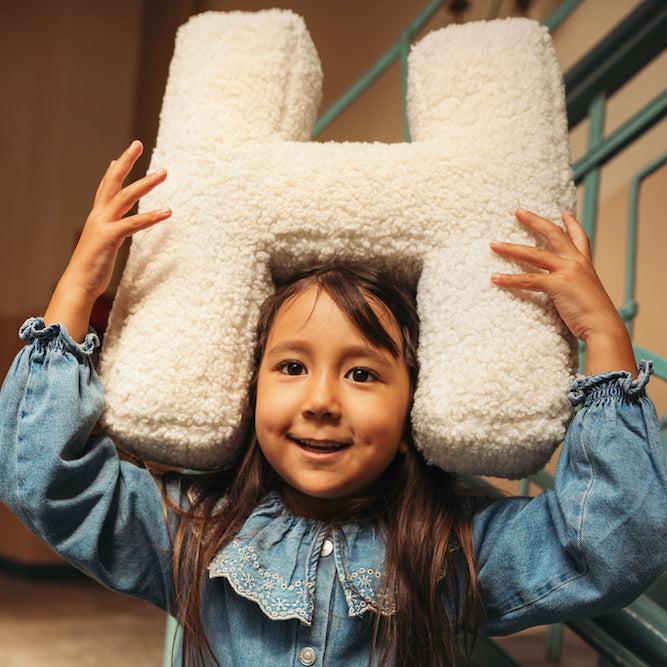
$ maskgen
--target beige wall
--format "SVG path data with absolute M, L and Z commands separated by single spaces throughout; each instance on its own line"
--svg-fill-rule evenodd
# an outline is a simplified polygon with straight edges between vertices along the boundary
M 147 148 L 127 182 L 134 181 L 145 173 L 157 128 L 158 117 L 176 28 L 192 14 L 211 9 L 251 11 L 276 6 L 292 9 L 303 16 L 318 50 L 324 73 L 323 113 L 398 37 L 402 29 L 428 4 L 423 0 L 384 2 L 369 0 L 236 2 L 181 0 L 167 2 L 128 0 L 99 3 L 70 0 L 48 3 L 32 0 L 0 5 L 0 69 L 5 93 L 0 101 L 3 123 L 0 165 L 4 212 L 0 230 L 0 370 L 3 374 L 21 344 L 15 332 L 26 317 L 43 313 L 55 283 L 65 267 L 106 165 L 137 136 Z M 636 169 L 655 158 L 667 145 L 667 124 L 664 120 L 602 170 L 595 264 L 616 305 L 621 305 L 628 183 Z M 667 227 L 659 203 L 667 185 L 667 172 L 664 168 L 646 181 L 641 194 L 637 294 L 640 308 L 635 325 L 636 343 L 667 356 L 662 296 L 667 288 L 659 257 L 667 246 Z M 399 69 L 396 63 L 372 88 L 318 137 L 319 141 L 403 141 Z M 639 4 L 638 0 L 586 0 L 552 36 L 561 67 L 565 71 L 626 14 Z M 667 54 L 663 54 L 610 100 L 605 131 L 610 132 L 663 89 L 667 71 Z M 488 19 L 492 8 L 500 6 L 499 17 L 519 16 L 512 1 L 473 0 L 471 9 L 454 18 L 447 8 L 439 10 L 417 38 L 450 22 Z M 654 376 L 648 390 L 661 415 L 667 408 L 667 387 Z M 560 2 L 556 0 L 536 0 L 527 15 L 542 22 Z M 584 153 L 588 125 L 584 122 L 571 133 L 573 159 Z M 110 291 L 115 290 L 127 249 L 125 244 Z M 514 493 L 517 482 L 493 480 Z M 548 469 L 554 473 L 557 450 Z

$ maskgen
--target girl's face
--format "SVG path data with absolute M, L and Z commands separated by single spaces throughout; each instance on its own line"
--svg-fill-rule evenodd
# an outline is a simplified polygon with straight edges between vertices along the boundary
M 401 351 L 401 357 L 396 360 L 388 350 L 371 346 L 324 290 L 317 295 L 317 286 L 310 286 L 291 301 L 282 304 L 273 322 L 258 373 L 255 424 L 256 435 L 264 456 L 283 481 L 283 493 L 287 507 L 297 514 L 322 519 L 344 506 L 346 497 L 360 493 L 381 476 L 399 450 L 404 454 L 408 448 L 403 436 L 411 396 L 409 374 L 402 352 L 401 332 L 393 317 L 382 305 L 368 298 L 370 305 Z M 293 441 L 291 437 L 351 443 L 349 447 L 324 459 L 314 458 Z

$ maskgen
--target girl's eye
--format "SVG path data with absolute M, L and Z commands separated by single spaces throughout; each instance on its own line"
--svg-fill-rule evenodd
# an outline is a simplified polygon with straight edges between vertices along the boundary
M 374 381 L 378 379 L 376 374 L 368 369 L 361 367 L 353 368 L 350 372 L 354 374 L 361 373 L 363 377 L 372 377 Z M 353 379 L 359 380 L 359 375 L 355 375 L 357 376 Z M 361 383 L 368 383 L 362 380 Z
M 375 380 L 379 379 L 377 375 L 369 369 L 361 367 L 355 367 L 347 373 L 357 373 L 354 379 L 362 381 L 359 383 L 368 383 L 363 378 L 370 376 Z M 300 362 L 292 361 L 287 361 L 282 363 L 278 366 L 279 370 L 286 366 L 288 369 L 287 374 L 292 376 L 299 375 L 299 369 L 304 367 Z M 289 370 L 290 368 L 297 372 L 291 373 Z M 360 379 L 359 373 L 362 375 Z
M 298 370 L 298 368 L 303 366 L 298 362 L 292 361 L 288 361 L 280 364 L 278 368 L 281 369 L 284 367 L 290 367 L 294 370 Z M 294 373 L 290 373 L 288 370 L 287 374 L 290 375 L 298 375 L 298 372 Z

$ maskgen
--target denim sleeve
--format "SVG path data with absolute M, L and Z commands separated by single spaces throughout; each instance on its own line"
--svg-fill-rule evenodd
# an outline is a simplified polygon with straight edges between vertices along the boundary
M 653 370 L 651 361 L 641 360 L 636 381 L 628 371 L 607 372 L 576 379 L 569 389 L 570 404 L 579 407 L 567 430 L 554 478 L 554 489 L 542 491 L 537 497 L 518 496 L 496 500 L 473 516 L 473 540 L 483 607 L 486 615 L 480 626 L 481 635 L 505 635 L 533 626 L 595 616 L 623 608 L 636 599 L 667 567 L 667 482 L 656 409 L 645 393 L 645 386 Z
M 19 330 L 20 337 L 27 343 L 14 359 L 0 391 L 0 498 L 32 532 L 73 565 L 112 590 L 143 599 L 170 613 L 173 607 L 171 549 L 159 486 L 149 471 L 119 458 L 115 445 L 108 436 L 91 433 L 104 408 L 103 388 L 91 360 L 94 349 L 99 346 L 99 338 L 91 326 L 83 344 L 75 343 L 63 325 L 54 323 L 45 328 L 42 317 L 28 319 Z M 167 493 L 178 501 L 177 481 L 167 481 Z

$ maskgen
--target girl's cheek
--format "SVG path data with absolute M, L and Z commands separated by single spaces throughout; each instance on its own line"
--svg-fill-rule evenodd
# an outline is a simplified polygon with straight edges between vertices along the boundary
M 263 434 L 269 434 L 274 435 L 283 433 L 292 427 L 294 416 L 293 411 L 287 408 L 284 397 L 278 398 L 274 400 L 266 396 L 262 396 L 258 393 L 255 415 L 255 424 L 258 435 Z

